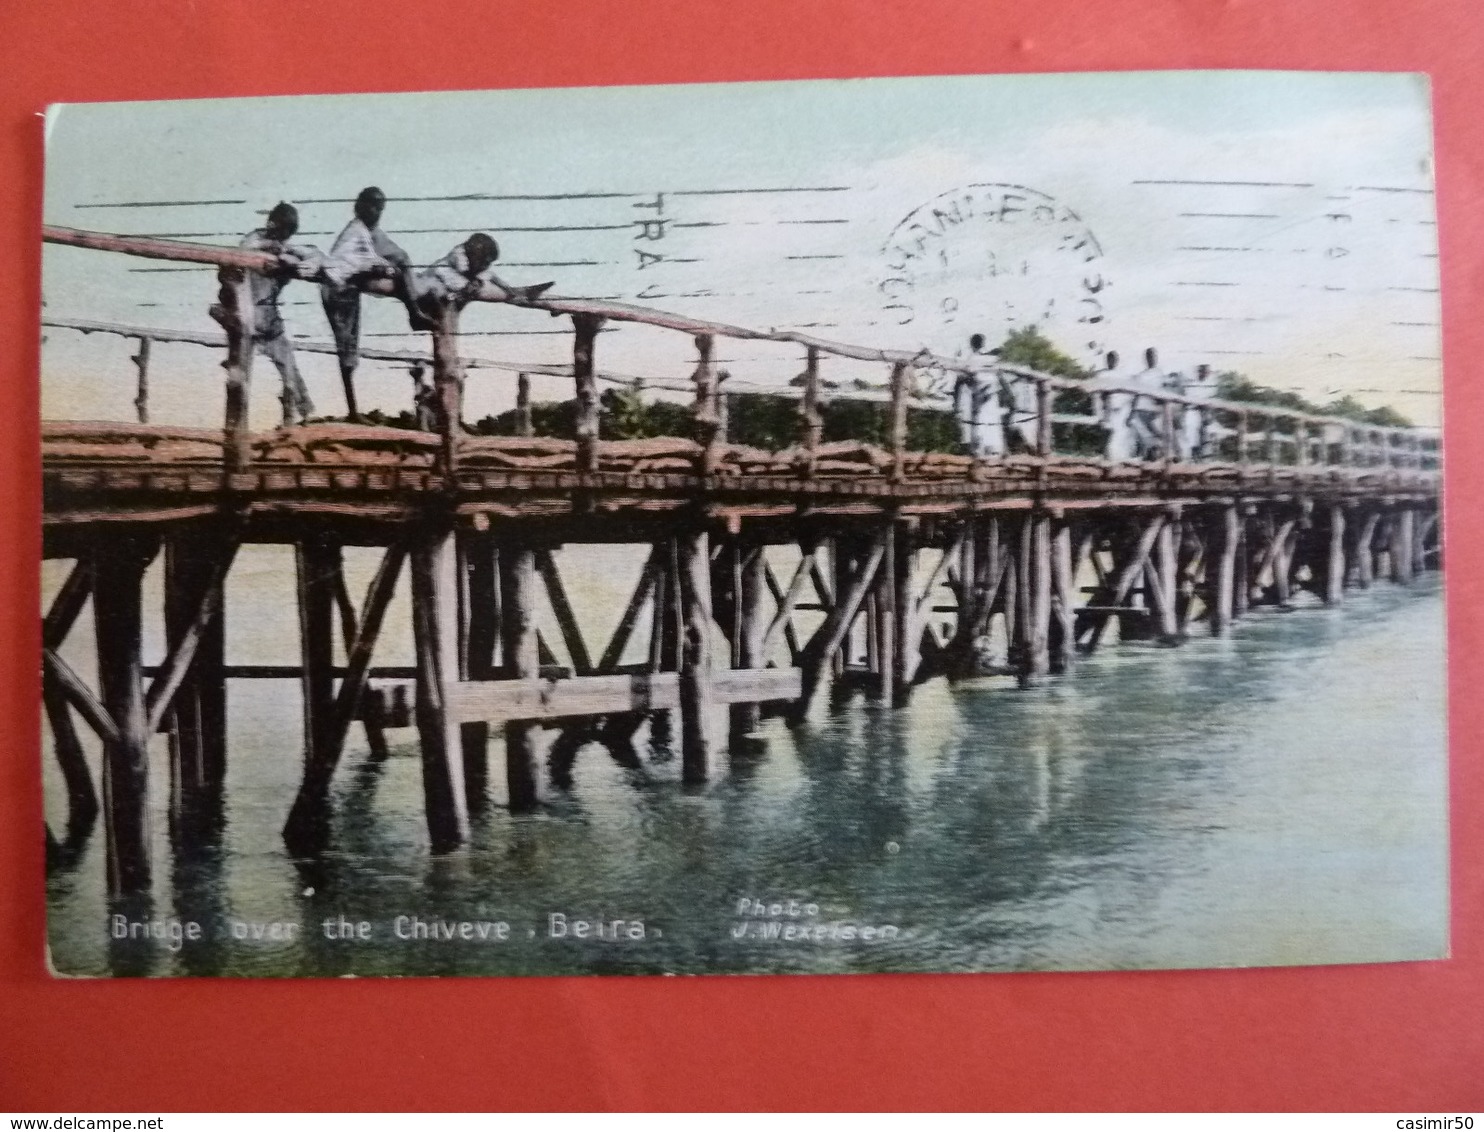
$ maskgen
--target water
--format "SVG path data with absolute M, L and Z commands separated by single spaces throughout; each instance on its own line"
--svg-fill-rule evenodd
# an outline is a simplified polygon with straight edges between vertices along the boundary
M 1029 692 L 997 679 L 922 686 L 909 709 L 890 712 L 857 700 L 792 732 L 773 719 L 752 751 L 725 761 L 704 790 L 682 788 L 677 761 L 661 749 L 640 774 L 619 768 L 595 745 L 581 751 L 573 791 L 536 816 L 513 818 L 501 808 L 501 746 L 491 743 L 492 794 L 467 850 L 435 860 L 427 851 L 414 732 L 393 731 L 394 756 L 378 766 L 352 745 L 335 783 L 335 846 L 319 861 L 292 861 L 279 840 L 299 765 L 297 686 L 279 681 L 234 684 L 226 833 L 220 850 L 173 862 L 162 807 L 168 769 L 159 743 L 154 767 L 157 879 L 150 906 L 129 916 L 197 921 L 204 937 L 172 949 L 168 941 L 110 940 L 99 830 L 72 866 L 49 877 L 49 937 L 53 967 L 62 974 L 247 975 L 972 971 L 1340 963 L 1441 957 L 1448 947 L 1442 586 L 1430 577 L 1408 590 L 1383 584 L 1336 609 L 1255 612 L 1226 642 L 1197 637 L 1178 650 L 1131 644 L 1106 648 L 1071 675 Z M 471 922 L 472 939 L 397 939 L 398 916 Z M 292 939 L 233 939 L 232 923 L 296 924 Z M 619 940 L 572 937 L 576 920 L 624 921 Z M 340 919 L 371 924 L 367 940 L 325 939 Z M 61 829 L 60 784 L 47 757 L 48 818 Z M 568 936 L 551 939 L 552 913 L 566 916 Z M 790 939 L 802 924 L 827 938 Z M 253 623 L 266 639 L 282 629 Z

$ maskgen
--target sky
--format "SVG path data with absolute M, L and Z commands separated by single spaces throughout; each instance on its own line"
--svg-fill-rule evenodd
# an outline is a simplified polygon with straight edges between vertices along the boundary
M 973 332 L 997 342 L 1015 327 L 1035 324 L 1065 351 L 1088 362 L 1113 348 L 1128 373 L 1150 345 L 1167 371 L 1207 364 L 1324 401 L 1349 392 L 1368 405 L 1391 404 L 1424 425 L 1438 423 L 1441 362 L 1429 92 L 1422 75 L 1250 72 L 1244 71 L 957 77 L 66 105 L 48 112 L 45 220 L 51 224 L 233 245 L 280 198 L 299 205 L 302 241 L 329 246 L 363 185 L 378 184 L 390 198 L 382 226 L 420 263 L 433 260 L 475 229 L 500 240 L 502 277 L 517 283 L 554 280 L 553 295 L 615 298 L 754 328 L 801 329 L 851 343 L 962 355 Z M 49 245 L 44 254 L 44 314 L 184 330 L 215 330 L 205 311 L 216 293 L 211 270 Z M 50 329 L 43 352 L 43 416 L 132 419 L 131 342 Z M 464 315 L 465 354 L 520 364 L 570 362 L 569 322 L 531 311 L 477 304 Z M 152 361 L 153 420 L 215 425 L 221 416 L 219 359 L 203 346 L 159 346 Z M 695 363 L 687 336 L 611 323 L 596 346 L 599 369 L 626 376 L 684 380 Z M 784 386 L 801 368 L 798 347 L 728 341 L 718 351 L 737 388 Z M 396 411 L 411 404 L 406 369 L 366 362 L 358 382 L 362 403 Z M 289 332 L 303 340 L 329 339 L 315 287 L 296 283 L 283 294 Z M 366 345 L 418 346 L 397 303 L 366 299 Z M 480 369 L 470 381 L 466 416 L 501 410 L 513 401 L 514 375 Z M 321 412 L 343 412 L 333 359 L 300 358 Z M 264 360 L 255 368 L 254 423 L 275 421 L 277 376 Z M 824 376 L 881 383 L 880 367 L 828 360 Z M 570 396 L 569 383 L 553 377 L 537 382 L 537 397 Z

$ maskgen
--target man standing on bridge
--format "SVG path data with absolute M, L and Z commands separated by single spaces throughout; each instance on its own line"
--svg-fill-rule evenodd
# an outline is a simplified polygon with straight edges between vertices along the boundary
M 322 303 L 336 343 L 349 420 L 359 421 L 354 388 L 354 374 L 359 361 L 360 301 L 359 283 L 372 279 L 391 279 L 397 296 L 403 301 L 414 329 L 429 329 L 431 324 L 414 303 L 415 271 L 409 256 L 378 227 L 386 204 L 386 195 L 375 185 L 363 189 L 354 203 L 354 217 L 339 234 L 323 264 Z
M 314 407 L 296 363 L 278 305 L 279 294 L 296 273 L 291 267 L 268 274 L 248 272 L 248 280 L 254 307 L 254 341 L 256 350 L 274 363 L 282 378 L 282 418 L 285 425 L 304 422 L 313 411 Z M 299 260 L 312 260 L 318 256 L 316 249 L 296 247 L 288 243 L 298 230 L 298 214 L 294 206 L 280 201 L 268 214 L 265 225 L 246 234 L 239 245 L 244 248 Z M 212 313 L 215 318 L 220 308 L 213 307 Z
M 962 443 L 973 457 L 996 458 L 1005 454 L 1005 441 L 1002 403 L 1000 397 L 1000 376 L 995 367 L 1000 351 L 996 349 L 985 350 L 986 341 L 984 335 L 976 333 L 969 338 L 969 346 L 973 361 L 970 368 L 958 373 L 954 391 L 954 410 Z

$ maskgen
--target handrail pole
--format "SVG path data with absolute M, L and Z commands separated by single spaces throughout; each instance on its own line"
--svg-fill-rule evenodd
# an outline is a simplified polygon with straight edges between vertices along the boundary
M 227 355 L 222 365 L 226 372 L 224 433 L 224 467 L 228 475 L 246 470 L 251 461 L 251 440 L 248 417 L 252 361 L 254 350 L 254 305 L 246 270 L 224 266 L 219 272 L 219 303 L 211 308 L 211 314 L 224 328 L 227 338 Z
M 1160 405 L 1163 457 L 1163 463 L 1167 470 L 1175 464 L 1175 431 L 1174 404 L 1170 399 L 1160 397 Z
M 576 415 L 575 430 L 577 471 L 587 474 L 596 473 L 599 467 L 598 443 L 599 439 L 599 405 L 594 368 L 594 353 L 595 341 L 604 320 L 599 316 L 587 314 L 574 314 L 573 373 L 576 390 Z
M 907 418 L 907 392 L 912 371 L 906 362 L 898 362 L 893 365 L 891 377 L 891 393 L 889 427 L 889 437 L 892 467 L 891 478 L 899 482 L 905 478 L 905 457 L 908 433 Z
M 463 364 L 458 351 L 458 340 L 460 305 L 453 301 L 445 301 L 439 305 L 432 332 L 433 344 L 433 375 L 438 429 L 441 440 L 440 463 L 447 487 L 452 489 L 456 483 L 458 438 L 462 428 L 462 395 L 465 376 Z
M 700 447 L 698 470 L 701 476 L 713 476 L 720 461 L 721 416 L 719 409 L 719 384 L 714 359 L 714 337 L 710 334 L 698 334 L 694 339 L 698 354 L 698 363 L 693 375 L 695 394 L 692 411 L 695 428 L 695 439 Z
M 136 396 L 134 401 L 138 423 L 149 424 L 149 366 L 152 341 L 147 335 L 141 335 L 138 339 L 138 352 L 131 357 L 137 368 Z
M 819 348 L 810 345 L 806 350 L 803 393 L 799 409 L 799 426 L 802 457 L 800 464 L 800 474 L 807 478 L 813 476 L 823 433 L 823 419 L 820 405 Z
M 1036 381 L 1037 409 L 1037 453 L 1042 459 L 1052 456 L 1054 449 L 1053 419 L 1053 393 L 1049 382 L 1039 377 Z
M 529 374 L 521 371 L 517 376 L 516 413 L 515 421 L 516 435 L 523 437 L 530 437 L 534 435 L 534 425 L 531 406 L 531 383 Z

